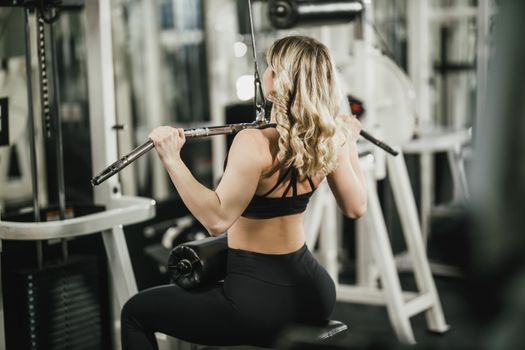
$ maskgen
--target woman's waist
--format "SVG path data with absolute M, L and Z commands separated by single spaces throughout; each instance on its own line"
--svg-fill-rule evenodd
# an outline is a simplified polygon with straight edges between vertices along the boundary
M 237 249 L 265 254 L 287 254 L 299 250 L 303 245 L 305 241 L 305 235 L 301 220 L 284 220 L 272 219 L 256 220 L 243 218 L 239 218 L 235 223 L 228 231 L 228 245 L 230 248 Z

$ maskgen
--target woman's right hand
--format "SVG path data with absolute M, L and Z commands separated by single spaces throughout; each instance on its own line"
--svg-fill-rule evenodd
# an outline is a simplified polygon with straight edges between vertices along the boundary
M 346 142 L 355 143 L 359 137 L 362 129 L 362 126 L 359 120 L 355 116 L 341 115 L 336 118 L 337 122 L 343 124 L 346 130 L 345 130 L 344 134 L 346 134 Z

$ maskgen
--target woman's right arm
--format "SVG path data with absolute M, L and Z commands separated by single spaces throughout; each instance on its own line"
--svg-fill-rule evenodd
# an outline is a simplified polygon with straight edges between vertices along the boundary
M 351 218 L 360 218 L 366 211 L 367 203 L 366 180 L 359 164 L 359 158 L 357 150 L 356 142 L 361 126 L 359 122 L 353 117 L 345 117 L 345 122 L 350 130 L 350 134 L 343 142 L 336 142 L 338 149 L 338 166 L 333 172 L 327 175 L 327 180 L 332 192 L 336 199 L 339 207 L 345 215 Z

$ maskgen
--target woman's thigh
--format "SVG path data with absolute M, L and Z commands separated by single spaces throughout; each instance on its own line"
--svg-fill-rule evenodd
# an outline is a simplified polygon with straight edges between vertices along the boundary
M 234 307 L 226 297 L 221 283 L 211 287 L 188 291 L 174 285 L 160 286 L 142 291 L 131 298 L 123 308 L 122 319 L 129 319 L 139 324 L 147 332 L 160 332 L 189 342 L 207 345 L 237 345 L 242 343 L 238 328 L 238 324 Z

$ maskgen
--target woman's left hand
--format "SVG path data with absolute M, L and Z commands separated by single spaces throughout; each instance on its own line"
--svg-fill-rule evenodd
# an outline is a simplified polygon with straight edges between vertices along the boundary
M 359 120 L 354 116 L 341 115 L 335 118 L 344 124 L 347 129 L 347 139 L 351 144 L 355 144 L 357 140 L 360 136 L 360 133 L 362 129 L 362 126 Z
M 176 128 L 168 126 L 161 126 L 156 128 L 150 133 L 148 137 L 152 141 L 161 160 L 165 163 L 177 158 L 180 157 L 180 151 L 186 141 L 184 133 L 184 129 L 180 128 Z

